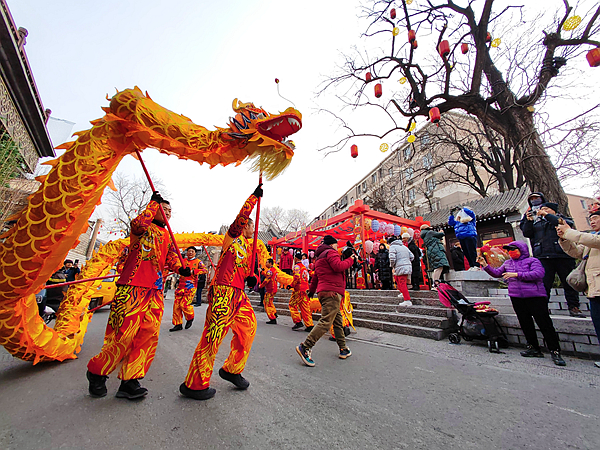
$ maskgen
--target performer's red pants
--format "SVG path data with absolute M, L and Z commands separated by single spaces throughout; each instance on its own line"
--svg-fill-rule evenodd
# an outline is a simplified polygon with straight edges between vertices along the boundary
M 183 315 L 185 315 L 186 321 L 194 319 L 194 308 L 192 304 L 195 299 L 196 292 L 196 288 L 189 289 L 182 287 L 175 290 L 175 298 L 173 306 L 173 314 L 172 321 L 173 325 L 181 325 L 183 322 Z
M 395 281 L 398 289 L 403 295 L 405 301 L 411 300 L 410 299 L 410 294 L 407 285 L 408 275 L 395 275 L 394 278 Z
M 305 291 L 293 291 L 289 303 L 289 307 L 292 319 L 294 323 L 298 323 L 303 321 L 305 326 L 308 327 L 313 326 L 313 322 L 310 304 L 310 300 L 307 295 Z
M 230 328 L 233 332 L 230 353 L 223 366 L 224 370 L 231 373 L 238 374 L 243 371 L 255 336 L 257 325 L 255 315 L 247 296 L 242 290 L 228 286 L 210 286 L 208 294 L 208 305 L 203 333 L 192 359 L 184 384 L 190 389 L 199 390 L 209 387 L 210 378 L 212 374 L 215 358 L 221 343 Z
M 123 362 L 118 378 L 122 380 L 138 379 L 143 378 L 149 369 L 155 355 L 158 340 L 163 309 L 163 294 L 161 290 L 130 286 L 118 285 L 112 304 L 105 333 L 104 344 L 100 353 L 90 360 L 87 367 L 90 372 L 97 375 L 108 375 L 113 372 L 119 363 Z
M 276 318 L 276 309 L 274 305 L 274 299 L 275 293 L 270 293 L 266 292 L 264 298 L 264 303 L 263 301 L 265 311 L 268 317 L 268 318 L 272 320 Z

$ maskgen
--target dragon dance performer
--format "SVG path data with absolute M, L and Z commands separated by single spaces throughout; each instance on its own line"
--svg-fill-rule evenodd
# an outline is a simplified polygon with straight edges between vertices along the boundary
M 244 281 L 252 288 L 257 284 L 250 267 L 251 247 L 248 241 L 254 235 L 254 223 L 249 217 L 259 198 L 264 194 L 260 184 L 245 202 L 240 212 L 224 237 L 221 256 L 218 262 L 214 278 L 208 292 L 208 306 L 203 333 L 192 359 L 185 381 L 180 386 L 181 394 L 192 399 L 205 400 L 213 397 L 217 391 L 209 386 L 215 360 L 220 344 L 231 327 L 233 334 L 230 353 L 219 373 L 220 377 L 232 383 L 240 389 L 247 389 L 250 383 L 241 375 L 247 361 L 257 327 L 255 314 L 244 289 Z
M 168 331 L 173 332 L 182 330 L 183 315 L 186 319 L 185 329 L 189 329 L 193 325 L 194 315 L 193 302 L 195 299 L 198 281 L 198 276 L 202 273 L 207 273 L 206 269 L 199 259 L 196 258 L 196 248 L 191 246 L 186 249 L 186 259 L 184 259 L 184 266 L 190 268 L 191 276 L 187 277 L 180 277 L 178 287 L 175 292 L 175 298 L 173 306 L 173 312 L 172 323 L 175 326 Z
M 310 302 L 307 292 L 309 285 L 309 274 L 307 268 L 302 262 L 302 254 L 298 252 L 294 255 L 293 280 L 291 287 L 293 290 L 289 303 L 289 308 L 294 325 L 291 330 L 298 330 L 302 327 L 304 321 L 305 331 L 310 332 L 313 328 L 313 323 Z
M 274 297 L 277 292 L 277 286 L 276 273 L 273 269 L 274 260 L 270 257 L 266 262 L 265 278 L 259 287 L 266 289 L 264 300 L 264 308 L 270 320 L 265 324 L 277 324 L 277 316 L 276 309 L 274 305 Z
M 104 397 L 107 393 L 106 380 L 122 360 L 123 362 L 118 378 L 122 381 L 116 397 L 135 399 L 145 396 L 149 390 L 140 386 L 139 380 L 145 376 L 151 365 L 155 355 L 164 307 L 163 298 L 163 273 L 167 267 L 183 276 L 190 276 L 190 269 L 181 267 L 176 248 L 171 243 L 164 223 L 171 217 L 171 208 L 169 202 L 163 199 L 158 192 L 154 192 L 144 212 L 131 222 L 131 243 L 123 256 L 125 260 L 121 274 L 116 283 L 117 287 L 109 316 L 102 350 L 88 362 L 89 394 L 94 397 Z M 161 213 L 159 204 L 162 204 L 166 219 Z

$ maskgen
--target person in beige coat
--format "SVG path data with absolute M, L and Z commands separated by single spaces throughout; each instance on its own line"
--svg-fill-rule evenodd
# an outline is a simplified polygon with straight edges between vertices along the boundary
M 588 288 L 586 295 L 589 300 L 591 317 L 597 336 L 600 337 L 600 207 L 590 213 L 589 220 L 594 233 L 585 233 L 572 229 L 566 223 L 560 224 L 556 227 L 560 245 L 567 254 L 575 258 L 581 259 L 587 255 L 587 261 L 585 271 Z M 600 367 L 600 362 L 595 362 L 596 367 Z

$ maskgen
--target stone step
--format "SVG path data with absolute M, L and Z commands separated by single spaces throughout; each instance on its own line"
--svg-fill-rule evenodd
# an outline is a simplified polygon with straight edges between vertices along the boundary
M 439 307 L 435 306 L 419 305 L 412 304 L 414 305 L 411 307 L 403 307 L 403 311 L 409 314 L 444 317 L 452 317 L 452 309 L 441 306 Z M 379 312 L 397 312 L 397 304 L 385 303 L 352 302 L 355 309 Z
M 367 311 L 355 309 L 353 312 L 353 319 L 363 319 L 413 325 L 429 328 L 443 329 L 447 329 L 451 326 L 451 322 L 450 318 L 435 316 L 415 315 L 402 312 L 381 312 Z
M 397 323 L 367 319 L 356 318 L 353 322 L 355 326 L 368 328 L 382 331 L 395 333 L 437 340 L 443 340 L 448 334 L 446 330 L 432 328 L 414 325 Z

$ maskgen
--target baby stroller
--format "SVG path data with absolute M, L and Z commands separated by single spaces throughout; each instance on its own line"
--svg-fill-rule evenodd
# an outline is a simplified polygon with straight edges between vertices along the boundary
M 447 283 L 443 282 L 438 285 L 438 293 L 440 302 L 447 307 L 453 307 L 461 314 L 462 318 L 457 330 L 448 335 L 450 343 L 456 344 L 460 343 L 462 336 L 466 341 L 479 340 L 486 340 L 490 352 L 500 353 L 500 348 L 508 348 L 508 341 L 495 318 L 498 314 L 498 311 L 490 307 L 488 301 L 472 303 L 460 292 Z

